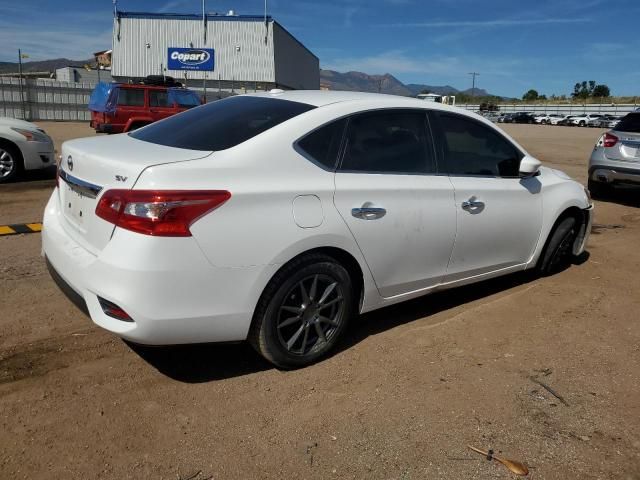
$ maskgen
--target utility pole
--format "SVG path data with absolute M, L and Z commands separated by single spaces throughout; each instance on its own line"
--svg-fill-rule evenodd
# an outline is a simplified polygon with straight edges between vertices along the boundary
M 206 0 L 202 0 L 202 10 L 203 32 L 203 37 L 204 43 L 203 47 L 207 48 L 206 47 L 207 41 L 207 28 L 206 5 Z M 203 102 L 207 104 L 207 73 L 205 70 L 203 73 Z M 186 82 L 186 71 L 185 73 L 185 84 Z
M 24 96 L 23 76 L 22 67 L 22 61 L 23 55 L 20 49 L 18 50 L 19 68 L 19 84 L 21 104 L 22 111 L 24 120 L 27 120 L 27 115 Z M 24 58 L 29 58 L 25 53 Z
M 481 73 L 473 72 L 467 73 L 472 76 L 472 97 L 475 97 L 475 82 L 476 76 L 479 76 L 480 74 Z

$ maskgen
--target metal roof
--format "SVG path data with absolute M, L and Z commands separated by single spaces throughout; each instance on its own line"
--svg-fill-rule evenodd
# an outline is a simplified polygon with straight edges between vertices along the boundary
M 191 20 L 197 20 L 202 21 L 204 15 L 200 14 L 168 13 L 140 12 L 133 12 L 117 11 L 115 15 L 119 18 L 132 18 L 155 19 L 168 19 Z M 208 21 L 265 21 L 265 15 L 232 15 L 212 13 L 207 13 L 205 16 Z M 268 21 L 272 21 L 272 17 L 267 14 L 266 19 Z

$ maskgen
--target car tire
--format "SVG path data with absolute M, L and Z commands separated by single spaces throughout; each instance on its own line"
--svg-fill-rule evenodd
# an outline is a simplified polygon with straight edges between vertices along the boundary
M 294 260 L 280 270 L 269 283 L 265 289 L 257 305 L 248 338 L 252 346 L 266 359 L 280 368 L 291 369 L 303 367 L 316 362 L 327 355 L 340 340 L 355 309 L 353 286 L 352 280 L 347 270 L 332 257 L 322 254 L 309 254 Z
M 610 195 L 612 192 L 613 187 L 610 184 L 590 179 L 588 181 L 588 189 L 591 195 L 595 199 L 604 198 Z
M 0 183 L 4 183 L 9 182 L 16 178 L 19 175 L 23 168 L 23 159 L 20 150 L 13 145 L 2 142 L 0 145 Z
M 561 271 L 568 267 L 571 263 L 573 258 L 573 247 L 579 228 L 579 223 L 576 218 L 571 215 L 560 220 L 552 231 L 537 266 L 538 273 L 543 276 L 547 276 Z
M 584 127 L 586 126 L 586 122 L 584 121 L 580 121 L 579 124 L 580 127 Z

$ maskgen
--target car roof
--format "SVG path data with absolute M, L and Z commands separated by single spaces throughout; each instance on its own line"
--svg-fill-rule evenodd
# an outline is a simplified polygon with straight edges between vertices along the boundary
M 380 104 L 380 106 L 389 107 L 391 102 L 398 107 L 405 107 L 426 108 L 469 113 L 467 110 L 435 102 L 430 102 L 420 99 L 395 95 L 362 92 L 344 91 L 308 90 L 295 90 L 289 91 L 273 90 L 269 92 L 249 94 L 249 96 L 253 96 L 279 99 L 309 104 L 318 107 L 339 103 L 352 102 L 360 102 L 365 101 L 373 105 Z

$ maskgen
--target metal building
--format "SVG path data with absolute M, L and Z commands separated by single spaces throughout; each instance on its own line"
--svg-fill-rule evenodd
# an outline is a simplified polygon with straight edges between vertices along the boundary
M 210 14 L 202 15 L 118 12 L 114 15 L 112 65 L 112 77 L 122 80 L 144 77 L 150 75 L 167 75 L 193 86 L 202 86 L 205 79 L 207 88 L 234 89 L 248 88 L 319 89 L 319 59 L 270 16 L 235 15 L 232 11 L 228 15 Z

